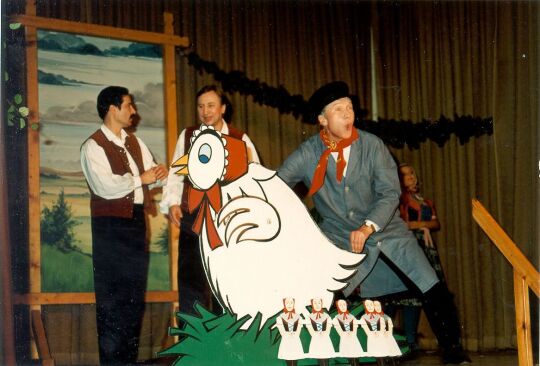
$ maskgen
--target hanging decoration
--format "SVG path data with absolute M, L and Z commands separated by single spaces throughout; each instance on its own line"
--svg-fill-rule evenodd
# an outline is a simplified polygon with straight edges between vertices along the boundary
M 420 148 L 420 144 L 425 142 L 429 139 L 441 147 L 449 140 L 452 134 L 456 135 L 460 144 L 462 145 L 468 142 L 471 137 L 479 137 L 483 135 L 491 135 L 493 132 L 493 121 L 491 117 L 486 118 L 467 116 L 455 116 L 453 121 L 442 115 L 439 119 L 432 121 L 425 120 L 415 123 L 408 121 L 380 118 L 376 121 L 362 119 L 355 121 L 355 126 L 378 136 L 387 144 L 395 148 L 404 148 L 406 144 L 408 148 L 412 150 Z
M 366 109 L 357 109 L 355 126 L 378 136 L 387 144 L 395 148 L 402 148 L 406 146 L 410 149 L 419 149 L 420 145 L 429 139 L 441 147 L 449 140 L 452 134 L 456 135 L 461 145 L 468 142 L 471 137 L 479 137 L 483 135 L 491 135 L 493 131 L 493 117 L 454 116 L 454 121 L 442 115 L 436 121 L 423 120 L 419 122 L 380 118 L 376 121 L 368 120 Z M 244 72 L 236 70 L 227 72 L 221 69 L 215 62 L 202 59 L 196 52 L 181 55 L 187 58 L 189 65 L 193 66 L 200 74 L 204 72 L 213 75 L 214 79 L 221 84 L 222 89 L 228 93 L 236 92 L 244 96 L 251 96 L 255 103 L 278 109 L 280 114 L 291 114 L 297 119 L 304 115 L 307 107 L 307 102 L 301 94 L 291 95 L 284 86 L 274 87 L 257 79 L 249 79 Z M 304 123 L 312 124 L 315 122 L 302 119 Z

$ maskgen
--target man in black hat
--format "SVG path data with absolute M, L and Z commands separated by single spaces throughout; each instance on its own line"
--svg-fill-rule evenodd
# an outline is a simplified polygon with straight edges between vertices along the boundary
M 406 291 L 406 287 L 395 272 L 400 272 L 411 280 L 423 294 L 424 309 L 433 330 L 444 352 L 443 359 L 445 363 L 459 363 L 470 360 L 463 351 L 460 341 L 460 327 L 454 302 L 445 285 L 440 283 L 437 276 L 414 237 L 400 217 L 397 211 L 401 191 L 396 165 L 384 143 L 377 137 L 367 132 L 354 129 L 354 112 L 347 84 L 343 82 L 333 82 L 320 87 L 310 98 L 308 104 L 308 119 L 317 120 L 322 128 L 319 134 L 311 137 L 289 156 L 278 171 L 279 176 L 291 186 L 301 181 L 309 188 L 308 195 L 312 195 L 316 208 L 322 219 L 320 226 L 323 232 L 340 248 L 367 255 L 344 291 L 344 295 L 349 296 L 359 285 L 362 298 L 371 298 Z

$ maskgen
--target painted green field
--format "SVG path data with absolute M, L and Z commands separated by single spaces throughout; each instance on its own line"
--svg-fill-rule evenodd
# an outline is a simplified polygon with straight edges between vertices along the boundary
M 78 252 L 72 252 L 64 253 L 51 246 L 42 245 L 42 292 L 92 292 L 94 288 L 93 284 L 92 259 L 90 255 Z M 168 258 L 165 254 L 151 253 L 150 258 L 150 266 L 147 290 L 161 290 L 170 288 Z
M 59 194 L 63 189 L 66 201 L 70 207 L 73 218 L 79 223 L 74 229 L 75 242 L 72 244 L 80 250 L 64 253 L 53 247 L 46 245 L 42 245 L 41 262 L 42 292 L 93 292 L 93 279 L 91 254 L 92 250 L 91 226 L 88 189 L 82 177 L 78 175 L 71 175 L 51 174 L 41 176 L 40 183 L 40 190 L 41 210 L 45 207 L 51 208 L 58 198 Z M 169 258 L 156 244 L 159 233 L 168 225 L 163 215 L 159 214 L 154 217 L 148 217 L 150 237 L 150 263 L 148 281 L 148 290 L 169 290 L 171 285 L 169 277 Z

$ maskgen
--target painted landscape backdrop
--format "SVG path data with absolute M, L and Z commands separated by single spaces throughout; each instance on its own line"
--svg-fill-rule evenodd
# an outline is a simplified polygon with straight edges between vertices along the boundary
M 96 109 L 96 99 L 99 92 L 108 85 L 126 86 L 133 95 L 141 120 L 135 133 L 146 143 L 158 163 L 165 163 L 166 154 L 161 46 L 46 31 L 38 31 L 38 65 L 40 120 L 40 165 L 42 276 L 42 292 L 93 292 L 92 255 L 89 200 L 89 192 L 80 167 L 80 145 L 102 124 Z M 170 290 L 168 240 L 168 229 L 165 217 L 159 213 L 154 217 L 149 217 L 151 257 L 148 286 L 149 290 Z M 154 197 L 156 206 L 160 198 L 159 191 Z

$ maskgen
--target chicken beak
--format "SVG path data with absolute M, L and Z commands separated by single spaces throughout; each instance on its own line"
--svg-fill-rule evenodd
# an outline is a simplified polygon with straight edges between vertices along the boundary
M 173 161 L 172 167 L 179 167 L 182 168 L 175 173 L 175 174 L 180 175 L 188 175 L 188 159 L 189 155 L 187 153 L 180 158 L 174 162 Z

